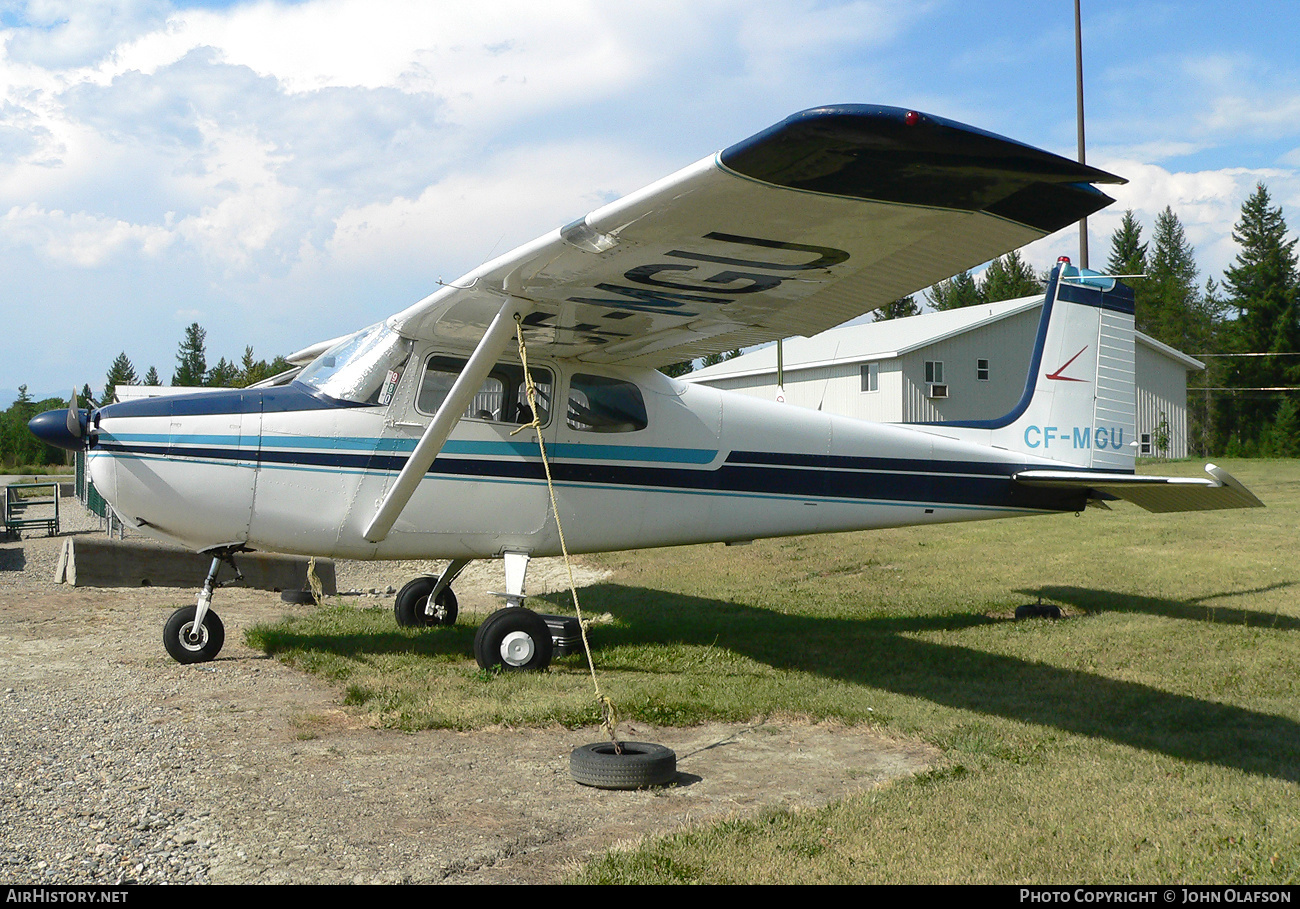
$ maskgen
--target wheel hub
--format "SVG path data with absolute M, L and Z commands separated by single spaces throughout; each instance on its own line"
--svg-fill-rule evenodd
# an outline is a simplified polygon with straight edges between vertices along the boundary
M 181 630 L 180 639 L 182 646 L 191 651 L 201 651 L 206 644 L 208 635 L 206 626 L 197 626 L 193 621 L 184 625 Z
M 536 646 L 531 636 L 521 631 L 516 631 L 508 634 L 503 638 L 500 648 L 501 656 L 504 662 L 512 666 L 523 666 L 531 660 L 536 650 Z

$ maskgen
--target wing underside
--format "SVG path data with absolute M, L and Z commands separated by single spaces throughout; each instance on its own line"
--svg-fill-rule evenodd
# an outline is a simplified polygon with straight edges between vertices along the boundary
M 527 301 L 531 312 L 523 319 L 530 347 L 561 358 L 655 366 L 790 336 L 815 334 L 1044 236 L 1111 202 L 1091 184 L 1122 182 L 1119 178 L 1055 155 L 947 120 L 892 108 L 853 105 L 806 110 L 765 131 L 494 260 L 393 317 L 392 325 L 407 336 L 473 346 L 507 296 Z

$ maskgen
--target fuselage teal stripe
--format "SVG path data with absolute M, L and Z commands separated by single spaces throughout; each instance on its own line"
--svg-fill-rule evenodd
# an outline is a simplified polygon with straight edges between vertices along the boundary
M 548 454 L 559 459 L 643 462 L 647 463 L 710 464 L 718 457 L 718 450 L 651 446 L 568 443 L 548 443 Z M 414 450 L 418 439 L 265 435 L 261 437 L 262 447 L 269 451 L 301 449 L 374 453 L 408 453 Z M 256 449 L 249 444 L 254 437 L 229 434 L 186 434 L 173 437 L 162 433 L 103 433 L 103 441 L 157 445 L 247 447 L 249 460 L 255 458 Z M 451 455 L 539 457 L 539 450 L 535 440 L 480 441 L 451 439 L 444 444 L 441 453 Z

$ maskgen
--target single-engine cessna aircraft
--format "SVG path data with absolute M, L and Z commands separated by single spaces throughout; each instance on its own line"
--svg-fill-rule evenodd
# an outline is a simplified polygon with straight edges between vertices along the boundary
M 1118 496 L 1153 511 L 1253 507 L 1260 501 L 1212 464 L 1204 480 L 1135 475 L 1133 294 L 1121 284 L 1060 262 L 1050 278 L 1023 397 L 1000 419 L 923 424 L 875 424 L 675 381 L 655 368 L 697 356 L 822 331 L 1074 223 L 1112 201 L 1091 184 L 1124 182 L 1100 170 L 939 117 L 888 107 L 848 105 L 810 109 L 485 264 L 379 324 L 295 354 L 302 371 L 248 389 L 141 400 L 40 414 L 30 428 L 49 443 L 88 451 L 89 475 L 126 525 L 214 556 L 196 605 L 178 609 L 165 626 L 166 649 L 182 663 L 211 660 L 225 635 L 210 604 L 219 568 L 250 549 L 342 558 L 450 560 L 441 576 L 416 578 L 396 596 L 396 619 L 405 626 L 452 623 L 458 607 L 450 585 L 470 560 L 504 558 L 508 605 L 481 623 L 473 649 L 481 666 L 538 670 L 551 660 L 553 641 L 545 620 L 523 606 L 528 559 L 562 551 L 536 434 L 546 445 L 568 551 L 578 553 L 1066 512 Z M 537 391 L 530 405 L 525 369 Z

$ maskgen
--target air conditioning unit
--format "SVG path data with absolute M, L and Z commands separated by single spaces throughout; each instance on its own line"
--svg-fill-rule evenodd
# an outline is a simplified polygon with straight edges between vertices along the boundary
M 948 398 L 948 386 L 945 384 L 929 384 L 928 397 L 933 399 L 940 398 Z

